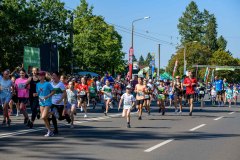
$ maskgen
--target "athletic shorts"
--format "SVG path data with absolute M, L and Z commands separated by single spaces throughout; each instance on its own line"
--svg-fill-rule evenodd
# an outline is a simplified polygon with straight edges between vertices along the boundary
M 14 103 L 18 103 L 18 99 L 17 95 L 13 95 L 12 98 L 11 98 Z
M 222 91 L 217 91 L 217 95 L 221 95 L 225 92 Z
M 20 103 L 27 104 L 28 102 L 28 98 L 24 98 L 18 97 L 18 102 Z
M 144 104 L 144 100 L 143 99 L 141 100 L 136 100 L 136 105 L 143 105 Z
M 87 96 L 80 96 L 80 100 L 82 103 L 87 102 Z
M 173 95 L 169 95 L 169 99 L 173 100 L 174 99 L 174 95 L 172 94 Z
M 189 99 L 193 99 L 195 94 L 186 94 L 186 98 Z
M 125 105 L 124 104 L 123 109 L 131 109 L 133 107 L 129 105 Z

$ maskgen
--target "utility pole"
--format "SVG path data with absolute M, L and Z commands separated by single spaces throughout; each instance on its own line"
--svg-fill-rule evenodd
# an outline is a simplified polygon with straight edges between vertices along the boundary
M 160 44 L 158 44 L 158 64 L 159 64 L 158 68 L 157 77 L 160 77 Z
M 73 66 L 74 62 L 73 47 L 74 46 L 73 41 L 73 32 L 74 28 L 73 23 L 74 19 L 73 15 L 74 16 L 72 11 L 71 15 L 71 19 L 70 17 L 71 23 L 71 29 L 70 36 L 71 50 L 71 74 L 73 74 L 74 70 L 74 64 Z

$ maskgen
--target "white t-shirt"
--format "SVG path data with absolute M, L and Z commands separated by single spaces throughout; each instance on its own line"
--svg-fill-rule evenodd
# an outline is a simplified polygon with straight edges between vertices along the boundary
M 66 90 L 66 89 L 63 83 L 61 82 L 60 82 L 56 84 L 53 82 L 51 82 L 51 84 L 53 88 L 53 89 L 55 92 L 55 93 L 52 97 L 52 104 L 57 105 L 64 105 L 64 104 L 63 100 L 61 103 L 57 104 L 57 100 L 58 102 L 62 97 L 63 91 Z
M 134 96 L 131 94 L 124 93 L 121 97 L 122 100 L 123 98 L 123 104 L 124 108 L 128 108 L 133 106 L 132 105 L 135 100 Z

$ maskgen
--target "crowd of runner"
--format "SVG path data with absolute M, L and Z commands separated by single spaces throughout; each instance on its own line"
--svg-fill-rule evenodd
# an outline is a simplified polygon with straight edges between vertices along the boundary
M 188 76 L 183 78 L 177 76 L 171 81 L 164 81 L 160 79 L 149 79 L 136 76 L 130 81 L 118 75 L 115 79 L 107 73 L 102 77 L 81 76 L 61 75 L 57 72 L 50 73 L 38 70 L 37 68 L 33 68 L 31 74 L 27 74 L 23 68 L 18 68 L 11 73 L 10 70 L 4 70 L 0 76 L 0 102 L 3 115 L 2 126 L 6 126 L 10 127 L 11 123 L 11 116 L 13 116 L 13 106 L 16 106 L 16 116 L 24 115 L 24 123 L 28 128 L 33 128 L 36 119 L 42 119 L 47 129 L 46 137 L 52 136 L 58 133 L 58 121 L 66 120 L 70 124 L 70 128 L 74 128 L 74 122 L 78 107 L 84 114 L 84 118 L 88 117 L 88 110 L 90 106 L 94 109 L 104 102 L 101 106 L 106 117 L 116 103 L 119 111 L 123 106 L 122 117 L 126 117 L 127 121 L 127 127 L 130 128 L 130 113 L 134 108 L 138 113 L 138 120 L 142 120 L 142 115 L 144 110 L 149 116 L 151 113 L 151 107 L 152 101 L 156 101 L 159 108 L 158 112 L 165 116 L 166 110 L 166 106 L 174 106 L 176 115 L 182 115 L 183 105 L 189 104 L 189 116 L 193 115 L 193 101 L 199 101 L 201 108 L 204 107 L 204 98 L 206 94 L 212 100 L 212 105 L 221 106 L 227 105 L 231 107 L 232 103 L 236 104 L 240 88 L 240 84 L 229 84 L 226 79 L 219 79 L 216 75 L 214 82 L 205 84 L 202 80 L 196 80 L 190 70 Z M 31 118 L 27 112 L 28 105 L 31 109 Z M 52 130 L 50 123 L 54 126 Z

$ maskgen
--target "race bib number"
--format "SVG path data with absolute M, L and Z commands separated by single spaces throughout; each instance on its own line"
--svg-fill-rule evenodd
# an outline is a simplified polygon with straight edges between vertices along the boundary
M 149 95 L 145 95 L 145 98 L 150 98 L 150 96 Z
M 18 88 L 21 89 L 25 89 L 26 85 L 24 83 L 20 83 L 19 85 L 18 83 Z
M 199 91 L 199 94 L 204 94 L 204 91 Z
M 143 92 L 139 91 L 141 92 L 138 92 L 138 96 L 143 96 Z
M 124 101 L 124 105 L 129 106 L 131 106 L 132 102 L 130 101 Z
M 81 95 L 86 95 L 86 92 L 85 91 L 81 91 L 80 94 Z
M 158 97 L 158 99 L 164 99 L 165 98 L 164 94 L 159 94 Z

